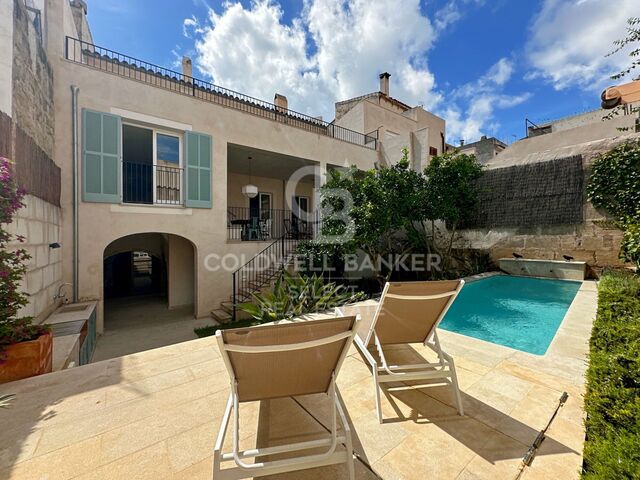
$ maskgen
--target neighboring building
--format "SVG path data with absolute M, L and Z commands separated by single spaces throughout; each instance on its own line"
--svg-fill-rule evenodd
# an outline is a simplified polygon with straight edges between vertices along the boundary
M 488 163 L 490 161 L 507 147 L 507 144 L 494 137 L 489 137 L 483 135 L 479 141 L 465 144 L 462 140 L 460 146 L 453 148 L 464 154 L 474 155 L 479 163 L 484 164 Z
M 53 298 L 62 282 L 73 283 L 74 301 L 94 300 L 98 302 L 98 331 L 104 331 L 104 304 L 114 297 L 144 293 L 163 295 L 168 308 L 192 306 L 194 316 L 229 319 L 232 292 L 240 301 L 266 277 L 247 267 L 232 278 L 232 272 L 269 247 L 277 265 L 287 261 L 294 243 L 274 244 L 279 237 L 306 238 L 314 231 L 304 212 L 314 215 L 317 188 L 326 180 L 326 170 L 351 165 L 368 170 L 381 161 L 377 139 L 363 128 L 351 129 L 288 110 L 287 98 L 277 94 L 272 104 L 192 78 L 190 59 L 184 60 L 181 74 L 95 45 L 86 19 L 87 7 L 81 0 L 41 1 L 28 20 L 23 0 L 2 2 L 0 14 L 2 44 L 13 45 L 13 51 L 0 52 L 0 71 L 3 153 L 17 161 L 20 182 L 29 186 L 28 206 L 13 227 L 27 236 L 36 261 L 25 285 L 35 298 L 28 312 L 43 317 L 61 301 Z M 403 106 L 395 114 L 410 127 L 397 133 L 425 129 L 431 114 Z M 18 147 L 24 130 L 29 147 Z M 445 134 L 443 120 L 433 135 Z M 62 248 L 50 249 L 48 243 L 59 243 Z
M 614 126 L 614 130 L 610 128 L 602 130 L 598 129 L 594 131 L 594 135 L 601 135 L 611 133 L 618 128 L 628 128 L 633 130 L 635 123 L 635 115 L 631 115 L 634 106 L 630 105 L 623 108 L 620 115 L 614 116 L 612 120 L 603 120 L 612 110 L 598 109 L 536 124 L 529 121 L 527 123 L 527 137 L 532 137 L 565 131 L 577 128 L 588 128 L 597 125 Z M 607 137 L 593 138 L 596 140 Z
M 556 120 L 538 125 L 528 126 L 528 136 L 511 144 L 492 160 L 488 163 L 497 166 L 501 166 L 516 162 L 527 163 L 537 161 L 552 151 L 557 152 L 558 157 L 581 154 L 589 148 L 589 144 L 611 140 L 635 132 L 636 114 L 628 108 L 622 110 L 620 114 L 610 119 L 603 119 L 609 111 L 600 109 Z
M 401 149 L 405 147 L 409 148 L 412 167 L 421 171 L 428 163 L 429 159 L 445 150 L 445 120 L 427 111 L 421 106 L 412 107 L 390 96 L 390 74 L 385 72 L 379 75 L 380 81 L 379 91 L 336 103 L 334 124 L 354 130 L 367 133 L 367 135 L 379 139 L 379 160 L 382 165 L 395 164 L 401 158 Z

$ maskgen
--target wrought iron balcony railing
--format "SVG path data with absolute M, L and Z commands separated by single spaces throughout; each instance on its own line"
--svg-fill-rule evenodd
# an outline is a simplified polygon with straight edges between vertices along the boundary
M 310 116 L 277 106 L 271 103 L 251 97 L 181 73 L 162 67 L 74 38 L 66 37 L 65 56 L 67 60 L 178 93 L 191 96 L 201 100 L 221 105 L 272 120 L 318 134 L 325 135 L 343 141 L 374 150 L 377 148 L 377 139 L 371 135 L 366 135 Z
M 124 203 L 147 204 L 180 205 L 184 204 L 183 191 L 183 168 L 169 165 L 157 165 L 127 162 L 122 162 L 122 191 Z
M 298 240 L 313 239 L 314 231 L 317 227 L 316 213 L 306 214 L 300 217 L 290 210 L 280 209 L 263 209 L 243 207 L 227 207 L 227 239 L 245 241 L 271 241 L 283 237 Z

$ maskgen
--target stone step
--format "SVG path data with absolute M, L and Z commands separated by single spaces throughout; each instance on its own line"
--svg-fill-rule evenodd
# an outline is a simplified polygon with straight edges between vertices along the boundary
M 231 314 L 226 311 L 222 309 L 215 309 L 210 312 L 210 316 L 216 321 L 221 324 L 227 324 L 232 322 L 233 318 Z
M 220 309 L 226 312 L 231 315 L 233 314 L 233 302 L 234 301 L 230 300 L 229 301 L 225 301 L 221 302 L 220 307 Z

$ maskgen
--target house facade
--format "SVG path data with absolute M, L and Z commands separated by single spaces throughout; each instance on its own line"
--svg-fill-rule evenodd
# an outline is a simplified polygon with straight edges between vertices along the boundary
M 232 273 L 270 247 L 283 238 L 305 239 L 313 237 L 317 194 L 329 169 L 351 166 L 364 170 L 399 160 L 401 147 L 426 148 L 444 134 L 444 120 L 430 131 L 427 120 L 437 118 L 419 107 L 412 109 L 382 92 L 378 106 L 368 98 L 350 99 L 351 109 L 331 123 L 289 110 L 286 97 L 276 94 L 273 104 L 193 78 L 190 60 L 185 58 L 179 73 L 94 44 L 86 16 L 87 6 L 83 1 L 43 1 L 33 7 L 39 13 L 42 49 L 52 72 L 51 108 L 55 134 L 51 143 L 51 157 L 60 171 L 58 250 L 60 272 L 50 289 L 69 283 L 69 301 L 98 300 L 98 331 L 104 331 L 104 305 L 110 298 L 140 293 L 157 293 L 166 297 L 167 308 L 193 305 L 193 317 L 213 316 L 225 321 L 232 313 L 229 306 L 244 286 Z M 15 0 L 9 13 L 13 18 L 25 9 L 24 3 Z M 61 302 L 47 291 L 49 310 Z M 415 155 L 417 168 L 428 158 L 423 152 Z M 279 251 L 276 263 L 292 252 Z M 152 272 L 144 285 L 138 278 Z

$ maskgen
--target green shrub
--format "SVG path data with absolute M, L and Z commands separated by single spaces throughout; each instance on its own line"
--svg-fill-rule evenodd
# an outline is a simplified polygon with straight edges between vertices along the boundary
M 594 323 L 590 344 L 590 360 L 587 375 L 587 389 L 585 397 L 585 408 L 587 415 L 583 479 L 625 479 L 640 478 L 640 277 L 625 272 L 609 272 L 604 275 L 598 287 L 599 296 L 597 317 Z
M 295 277 L 284 271 L 282 276 L 277 280 L 272 291 L 264 294 L 252 294 L 253 302 L 240 304 L 240 308 L 250 314 L 257 320 L 264 322 L 270 322 L 283 319 L 287 319 L 306 314 L 325 311 L 338 306 L 364 299 L 364 295 L 360 292 L 355 293 L 349 290 L 345 286 L 330 282 L 325 282 L 322 277 L 316 275 Z
M 253 294 L 253 302 L 240 304 L 238 308 L 252 315 L 251 319 L 240 320 L 232 323 L 221 325 L 213 325 L 195 328 L 194 331 L 198 337 L 205 337 L 213 335 L 219 330 L 248 327 L 278 320 L 287 319 L 306 314 L 325 311 L 335 307 L 365 299 L 365 295 L 361 292 L 354 293 L 344 286 L 331 282 L 325 282 L 323 278 L 315 275 L 309 276 L 293 276 L 285 270 L 282 276 L 277 280 L 272 292 L 261 294 Z
M 624 231 L 623 238 L 621 243 L 620 258 L 625 261 L 640 265 L 640 220 L 629 219 L 624 224 Z M 640 214 L 638 216 L 640 219 Z
M 262 323 L 253 318 L 246 320 L 241 320 L 231 323 L 219 325 L 206 325 L 208 326 L 194 328 L 194 333 L 200 338 L 211 336 L 215 335 L 218 330 L 223 330 L 233 328 L 240 328 L 253 326 L 258 325 Z

